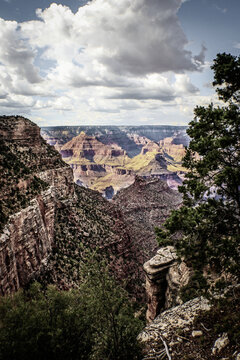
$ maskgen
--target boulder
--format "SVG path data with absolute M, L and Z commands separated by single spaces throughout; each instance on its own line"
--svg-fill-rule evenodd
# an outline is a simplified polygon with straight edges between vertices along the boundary
M 212 349 L 212 354 L 215 355 L 221 352 L 223 348 L 224 349 L 229 343 L 228 333 L 224 333 L 216 340 Z

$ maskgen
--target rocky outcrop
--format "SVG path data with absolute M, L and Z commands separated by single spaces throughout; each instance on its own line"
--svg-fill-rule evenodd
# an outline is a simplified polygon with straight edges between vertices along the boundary
M 0 136 L 10 141 L 16 142 L 14 141 L 20 142 L 22 146 L 25 145 L 27 146 L 32 145 L 36 146 L 40 144 L 41 140 L 40 132 L 40 128 L 35 125 L 34 123 L 23 117 L 19 116 L 0 116 Z
M 146 285 L 147 305 L 148 307 L 146 317 L 148 322 L 150 322 L 165 308 L 166 298 L 166 292 L 168 287 L 167 278 L 167 274 L 170 268 L 175 262 L 177 257 L 173 247 L 166 247 L 168 248 L 163 248 L 157 251 L 157 255 L 156 255 L 151 259 L 144 264 L 144 270 L 146 274 Z
M 164 359 L 181 360 L 185 359 L 194 360 L 206 360 L 210 359 L 217 360 L 231 360 L 229 359 L 237 360 L 240 352 L 239 334 L 238 333 L 240 320 L 239 315 L 240 304 L 239 300 L 240 286 L 237 284 L 226 288 L 223 291 L 217 292 L 208 300 L 203 297 L 198 297 L 189 301 L 164 311 L 153 320 L 141 333 L 138 338 L 143 342 L 144 354 L 144 360 L 155 360 Z
M 144 264 L 144 270 L 146 274 L 146 289 L 148 306 L 147 313 L 148 326 L 139 334 L 139 340 L 143 343 L 144 355 L 143 360 L 150 360 L 169 359 L 176 360 L 189 359 L 193 360 L 197 359 L 202 360 L 211 359 L 215 360 L 222 359 L 236 359 L 239 352 L 239 341 L 235 340 L 239 325 L 239 311 L 240 304 L 239 299 L 240 288 L 238 284 L 233 285 L 221 290 L 216 290 L 211 295 L 211 300 L 201 297 L 196 298 L 184 303 L 180 298 L 180 294 L 183 294 L 183 288 L 190 284 L 192 272 L 184 262 L 179 262 L 174 247 L 168 246 L 158 250 L 156 255 Z
M 165 311 L 158 316 L 156 318 L 151 324 L 147 326 L 139 336 L 139 340 L 144 344 L 145 352 L 144 360 L 155 360 L 166 357 L 168 352 L 168 358 L 174 359 L 174 353 L 171 348 L 178 343 L 182 342 L 181 336 L 180 334 L 182 330 L 188 329 L 193 323 L 196 318 L 201 312 L 210 310 L 211 306 L 208 300 L 202 297 L 196 298 L 185 303 L 172 308 Z M 200 356 L 199 359 L 203 359 Z
M 152 141 L 148 141 L 143 147 L 141 151 L 142 156 L 143 155 L 147 153 L 148 152 L 159 152 L 160 150 L 159 145 L 156 143 Z
M 116 144 L 106 145 L 102 143 L 95 137 L 86 135 L 83 131 L 78 136 L 73 138 L 72 140 L 67 143 L 63 145 L 60 152 L 63 158 L 69 157 L 73 157 L 75 161 L 79 161 L 80 164 L 83 159 L 86 159 L 92 162 L 96 162 L 95 156 L 99 162 L 100 161 L 106 157 L 111 159 L 117 157 L 125 155 L 125 151 L 120 147 Z
M 158 250 L 155 256 L 144 264 L 144 270 L 146 274 L 146 285 L 147 305 L 148 307 L 146 317 L 148 322 L 152 322 L 164 309 L 167 309 L 177 304 L 181 303 L 179 296 L 180 287 L 186 285 L 189 279 L 189 270 L 183 262 L 179 264 L 177 261 L 177 257 L 175 249 L 171 245 Z
M 61 168 L 51 169 L 41 172 L 40 171 L 37 175 L 40 179 L 48 184 L 51 188 L 51 190 L 55 197 L 59 199 L 60 198 L 64 198 L 74 196 L 74 190 L 73 173 L 71 168 L 67 166 Z
M 0 237 L 0 267 L 1 271 L 0 278 L 0 292 L 2 295 L 13 292 L 26 285 L 35 272 L 39 270 L 42 264 L 47 261 L 48 257 L 51 252 L 53 244 L 54 236 L 55 210 L 56 204 L 51 188 L 31 200 L 30 206 L 11 216 Z
M 177 138 L 167 137 L 159 142 L 160 147 L 163 152 L 175 160 L 179 162 L 181 162 L 181 161 L 185 154 L 185 145 L 187 141 L 184 140 L 186 139 L 181 139 L 182 143 L 180 143 L 180 137 Z

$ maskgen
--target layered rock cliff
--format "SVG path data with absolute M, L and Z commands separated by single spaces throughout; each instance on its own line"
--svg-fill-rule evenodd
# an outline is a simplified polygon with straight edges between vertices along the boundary
M 132 292 L 136 294 L 139 280 L 138 273 L 138 261 L 137 250 L 120 213 L 97 193 L 74 185 L 72 170 L 66 163 L 62 161 L 59 154 L 41 138 L 39 128 L 29 120 L 17 116 L 0 118 L 0 139 L 1 153 L 0 158 L 2 191 L 0 200 L 1 220 L 0 251 L 0 288 L 1 294 L 9 293 L 27 285 L 31 279 L 37 278 L 44 283 L 55 283 L 61 288 L 68 288 L 76 285 L 81 279 L 80 264 L 86 249 L 96 250 L 105 257 L 119 281 L 128 278 L 127 285 Z
M 185 153 L 186 140 L 185 142 L 184 139 L 178 138 L 169 137 L 164 139 L 159 142 L 160 147 L 165 154 L 169 157 L 173 159 L 178 163 L 181 164 L 181 159 L 184 157 Z M 182 141 L 182 143 L 178 143 L 181 141 Z
M 72 171 L 59 157 L 56 151 L 49 146 L 40 136 L 40 129 L 27 119 L 20 117 L 0 117 L 0 135 L 1 153 L 0 158 L 1 176 L 1 193 L 0 197 L 1 209 L 0 261 L 1 274 L 0 291 L 3 294 L 16 290 L 27 283 L 34 272 L 38 270 L 47 259 L 51 252 L 54 240 L 54 231 L 56 199 L 73 195 L 74 189 Z
M 75 182 L 96 190 L 105 195 L 105 189 L 111 186 L 116 194 L 120 189 L 128 186 L 134 182 L 135 175 L 150 177 L 157 177 L 162 180 L 166 181 L 171 188 L 176 189 L 181 185 L 185 170 L 181 164 L 181 159 L 185 152 L 184 146 L 189 142 L 184 128 L 164 126 L 122 127 L 89 127 L 68 127 L 44 128 L 42 132 L 46 140 L 56 148 L 61 154 L 63 158 L 73 169 Z
M 116 144 L 122 148 L 127 152 L 128 156 L 132 158 L 140 153 L 142 148 L 146 144 L 146 139 L 151 141 L 158 142 L 166 137 L 170 137 L 174 138 L 174 144 L 183 144 L 184 146 L 188 145 L 189 140 L 186 134 L 186 127 L 182 126 L 166 126 L 162 125 L 160 126 L 74 126 L 48 127 L 42 128 L 43 137 L 52 145 L 56 145 L 60 147 L 69 141 L 74 137 L 79 135 L 82 131 L 91 136 L 95 136 L 102 143 L 107 145 Z
M 87 135 L 83 131 L 80 134 L 62 146 L 60 150 L 59 150 L 62 157 L 71 167 L 73 169 L 75 182 L 84 186 L 89 187 L 102 193 L 104 193 L 106 187 L 112 186 L 115 192 L 121 187 L 127 186 L 134 181 L 134 176 L 131 171 L 124 168 L 125 164 L 129 159 L 124 150 L 116 144 L 105 144 L 99 141 L 96 137 Z
M 103 162 L 105 159 L 114 161 L 116 157 L 117 158 L 126 154 L 124 150 L 116 144 L 110 145 L 106 145 L 102 143 L 94 137 L 86 135 L 83 131 L 80 134 L 67 143 L 63 145 L 60 152 L 63 158 L 72 157 L 77 162 L 81 163 L 82 159 L 89 160 L 89 162 Z

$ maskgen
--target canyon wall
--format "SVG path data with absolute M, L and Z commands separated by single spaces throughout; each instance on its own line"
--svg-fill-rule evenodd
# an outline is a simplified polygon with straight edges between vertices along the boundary
M 140 262 L 139 251 L 119 210 L 95 191 L 74 185 L 72 168 L 61 160 L 59 153 L 40 136 L 40 129 L 29 120 L 18 116 L 10 117 L 0 117 L 0 170 L 1 174 L 0 183 L 1 187 L 0 200 L 0 295 L 11 293 L 28 284 L 30 280 L 36 279 L 45 284 L 54 283 L 61 289 L 68 289 L 75 286 L 82 280 L 81 263 L 90 251 L 98 252 L 100 256 L 110 267 L 118 281 L 125 284 L 126 288 L 136 297 L 144 295 L 141 284 L 143 277 L 142 267 Z
M 0 237 L 0 266 L 1 270 L 0 283 L 0 293 L 3 295 L 17 290 L 27 284 L 32 275 L 40 268 L 42 263 L 46 262 L 49 255 L 52 249 L 54 234 L 55 207 L 56 205 L 54 197 L 52 193 L 52 189 L 49 189 L 32 200 L 30 206 L 11 216 Z
M 30 121 L 21 117 L 2 117 L 0 120 L 0 136 L 1 144 L 9 150 L 1 154 L 1 164 L 8 162 L 9 167 L 5 167 L 3 174 L 3 185 L 1 195 L 1 207 L 8 216 L 7 223 L 3 226 L 0 237 L 0 294 L 10 293 L 17 290 L 25 285 L 33 275 L 47 261 L 48 257 L 51 252 L 54 240 L 55 213 L 57 204 L 57 199 L 69 197 L 74 195 L 74 188 L 72 171 L 66 164 L 52 160 L 58 155 L 48 147 L 40 135 L 40 129 Z M 13 175 L 14 163 L 10 167 L 11 155 L 25 162 L 25 166 L 29 162 L 26 173 L 23 176 L 19 175 L 19 168 Z M 21 203 L 14 214 L 14 207 L 11 213 L 7 213 L 6 204 L 17 202 L 19 196 L 25 193 L 25 207 Z M 44 191 L 40 188 L 28 196 L 32 184 L 36 185 L 37 183 L 44 184 Z M 45 157 L 45 166 L 47 164 L 48 170 L 44 165 L 44 160 L 40 165 L 36 159 L 41 158 L 43 161 L 43 156 Z

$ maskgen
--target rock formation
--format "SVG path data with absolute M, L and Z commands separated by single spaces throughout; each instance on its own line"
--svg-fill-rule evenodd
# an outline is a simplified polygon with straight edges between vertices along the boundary
M 62 146 L 61 145 L 60 153 L 63 159 L 72 167 L 74 174 L 74 179 L 76 183 L 81 182 L 84 186 L 89 187 L 104 194 L 106 188 L 112 186 L 114 190 L 112 196 L 123 185 L 121 180 L 125 180 L 123 187 L 127 186 L 134 181 L 134 175 L 132 175 L 130 170 L 125 170 L 124 165 L 129 159 L 124 150 L 116 144 L 111 144 L 107 145 L 99 141 L 96 137 L 87 135 L 83 131 L 81 133 Z
M 179 296 L 179 291 L 182 286 L 186 285 L 189 279 L 189 270 L 183 262 L 180 265 L 177 261 L 177 256 L 174 247 L 169 246 L 164 248 L 160 248 L 155 256 L 144 264 L 144 270 L 146 274 L 146 283 L 147 305 L 148 307 L 146 317 L 148 322 L 152 321 L 164 310 L 181 303 Z
M 172 137 L 175 145 L 182 144 L 185 146 L 188 145 L 188 137 L 186 134 L 186 127 L 182 126 L 166 126 L 162 125 L 160 126 L 78 126 L 46 127 L 42 128 L 42 136 L 52 145 L 62 146 L 73 138 L 79 135 L 82 131 L 87 135 L 94 136 L 102 143 L 107 145 L 116 144 L 126 151 L 129 157 L 131 158 L 139 154 L 143 146 L 149 141 L 159 142 L 161 140 L 167 137 Z
M 40 137 L 40 129 L 27 119 L 20 117 L 1 117 L 0 122 L 1 162 L 2 176 L 1 180 L 2 190 L 0 198 L 1 204 L 1 220 L 2 233 L 0 237 L 0 266 L 1 270 L 0 287 L 0 293 L 5 294 L 16 290 L 27 283 L 34 272 L 39 270 L 41 266 L 47 259 L 52 249 L 54 238 L 56 199 L 73 195 L 74 191 L 73 177 L 71 169 L 59 159 L 58 154 Z
M 140 333 L 139 338 L 143 345 L 144 351 L 143 360 L 155 360 L 164 359 L 181 360 L 185 359 L 192 360 L 206 360 L 210 359 L 217 360 L 229 359 L 237 360 L 240 353 L 239 337 L 238 332 L 240 319 L 239 314 L 240 304 L 239 300 L 240 290 L 239 284 L 228 288 L 220 294 L 216 294 L 209 300 L 203 297 L 198 297 L 176 306 L 176 305 L 162 312 Z M 169 257 L 169 248 L 162 251 Z M 159 263 L 159 259 L 156 259 L 156 263 Z
M 0 288 L 0 292 L 2 295 L 13 292 L 26 285 L 33 274 L 40 269 L 41 266 L 47 259 L 52 250 L 54 235 L 54 227 L 55 203 L 51 189 L 49 189 L 38 196 L 30 202 L 30 206 L 11 216 L 0 237 L 0 265 L 1 269 Z
M 145 353 L 144 360 L 156 360 L 160 358 L 161 355 L 163 359 L 168 355 L 166 358 L 175 359 L 172 349 L 173 346 L 182 341 L 180 334 L 181 330 L 188 329 L 193 323 L 195 319 L 201 312 L 210 310 L 210 302 L 206 299 L 201 297 L 189 301 L 185 303 L 172 308 L 165 311 L 155 318 L 153 322 L 145 328 L 143 332 L 139 336 L 139 340 L 145 345 Z
M 28 121 L 22 117 L 16 117 L 12 116 L 12 117 L 3 116 L 1 119 L 0 137 L 6 139 L 9 141 L 17 141 L 23 146 L 35 145 L 39 145 L 41 141 L 40 133 L 40 129 L 36 125 L 30 121 Z
M 240 304 L 239 300 L 240 288 L 238 284 L 233 285 L 212 294 L 211 301 L 201 296 L 184 303 L 180 297 L 184 287 L 190 283 L 192 272 L 183 261 L 181 263 L 177 257 L 175 249 L 171 245 L 158 250 L 156 255 L 144 264 L 144 270 L 146 275 L 147 315 L 148 326 L 139 334 L 139 340 L 143 343 L 144 353 L 143 360 L 151 360 L 166 359 L 179 360 L 186 359 L 193 360 L 197 359 L 201 360 L 214 359 L 238 359 L 240 348 L 239 348 L 238 333 L 240 320 L 239 316 Z
M 97 140 L 96 137 L 86 135 L 83 131 L 77 136 L 75 137 L 67 143 L 63 145 L 60 152 L 63 158 L 71 157 L 77 161 L 81 162 L 82 159 L 88 160 L 91 162 L 96 162 L 96 159 L 99 163 L 107 157 L 107 160 L 112 159 L 112 160 L 118 157 L 125 155 L 125 151 L 120 147 L 116 144 L 110 145 L 106 145 Z
M 125 188 L 133 183 L 135 175 L 147 177 L 157 177 L 162 180 L 166 181 L 171 188 L 176 189 L 182 184 L 182 180 L 185 170 L 181 165 L 181 160 L 185 152 L 184 146 L 189 142 L 184 128 L 163 126 L 123 127 L 89 127 L 68 127 L 44 128 L 42 132 L 46 140 L 60 152 L 63 158 L 73 169 L 75 182 L 80 183 L 104 194 L 106 188 L 112 186 L 115 194 L 122 188 Z
M 180 163 L 182 161 L 181 160 L 185 154 L 185 145 L 184 147 L 185 142 L 183 138 L 182 142 L 183 140 L 183 143 L 179 143 L 179 137 L 178 139 L 170 137 L 162 140 L 160 140 L 159 145 L 163 152 L 176 161 Z
M 66 163 L 62 161 L 58 152 L 41 138 L 39 128 L 28 119 L 17 117 L 0 117 L 0 163 L 1 177 L 0 214 L 1 218 L 0 241 L 0 288 L 1 294 L 11 293 L 21 287 L 26 286 L 31 279 L 36 278 L 45 283 L 55 283 L 61 288 L 68 288 L 76 285 L 81 279 L 80 264 L 84 256 L 85 249 L 96 250 L 105 257 L 116 277 L 119 281 L 126 280 L 126 285 L 130 291 L 138 296 L 139 279 L 137 250 L 119 211 L 98 193 L 74 185 L 72 170 Z

